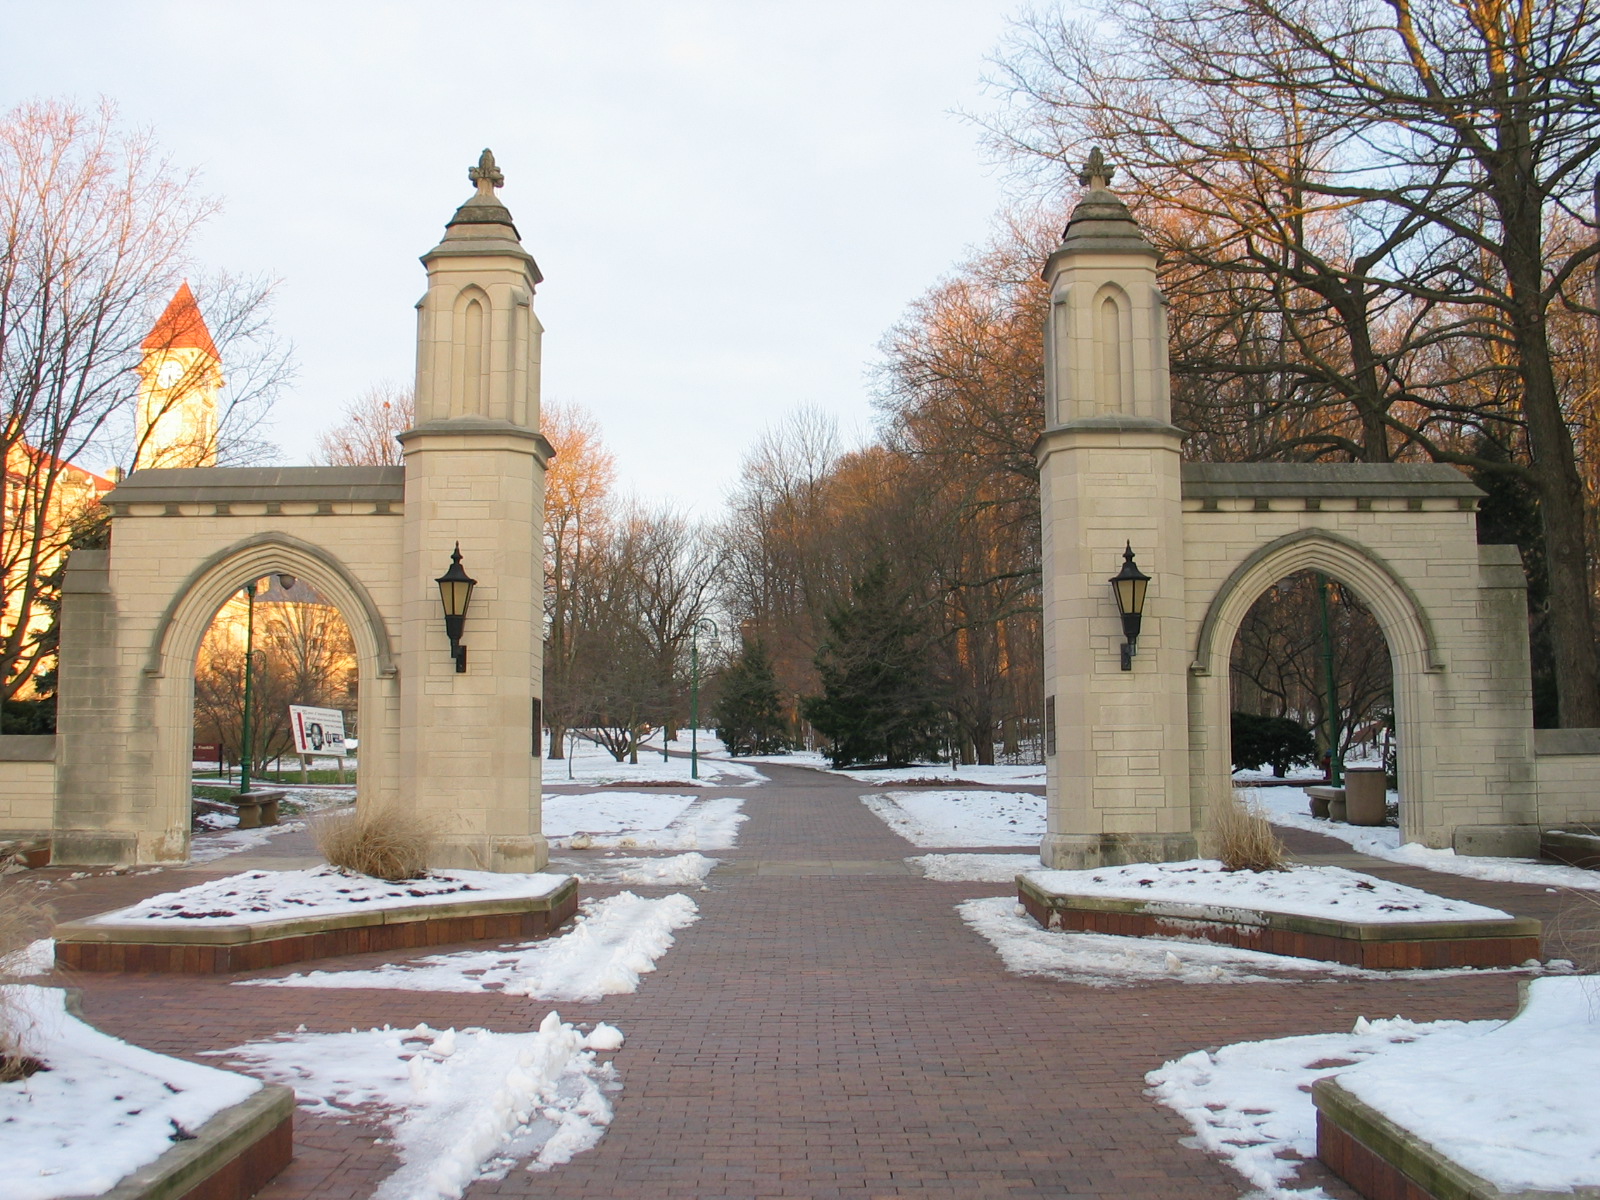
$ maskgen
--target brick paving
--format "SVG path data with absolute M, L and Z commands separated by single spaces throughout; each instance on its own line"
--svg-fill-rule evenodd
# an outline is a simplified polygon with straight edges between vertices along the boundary
M 1249 1190 L 1226 1166 L 1180 1144 L 1187 1125 L 1143 1095 L 1144 1073 L 1181 1054 L 1241 1040 L 1348 1029 L 1357 1015 L 1469 1019 L 1511 1015 L 1518 976 L 1502 974 L 1436 979 L 1094 988 L 1006 974 L 990 945 L 963 925 L 953 906 L 976 896 L 1010 894 L 1002 885 L 932 883 L 906 871 L 901 860 L 915 851 L 858 803 L 864 786 L 813 771 L 775 767 L 768 786 L 737 790 L 751 819 L 705 891 L 693 893 L 702 913 L 634 995 L 559 1007 L 564 1020 L 615 1022 L 628 1038 L 614 1058 L 624 1084 L 613 1125 L 597 1148 L 544 1175 L 515 1169 L 504 1181 L 475 1183 L 467 1197 L 536 1196 L 546 1200 L 762 1200 L 766 1198 L 1237 1197 Z M 188 1056 L 303 1025 L 316 1032 L 386 1024 L 533 1029 L 550 1005 L 509 996 L 235 988 L 215 978 L 86 975 L 66 981 L 84 988 L 86 1015 L 103 1029 L 162 1052 Z M 378 1125 L 297 1115 L 296 1161 L 261 1194 L 264 1200 L 366 1198 L 394 1165 Z M 1336 862 L 1547 920 L 1563 901 L 1543 889 L 1459 879 L 1357 857 L 1331 838 L 1288 832 L 1302 858 Z M 237 869 L 228 859 L 197 869 L 63 881 L 64 872 L 39 872 L 64 919 Z M 1354 1194 L 1311 1163 L 1300 1178 L 1346 1200 Z M 257 855 L 305 855 L 304 835 L 288 834 Z M 372 966 L 382 955 L 323 960 L 332 969 Z

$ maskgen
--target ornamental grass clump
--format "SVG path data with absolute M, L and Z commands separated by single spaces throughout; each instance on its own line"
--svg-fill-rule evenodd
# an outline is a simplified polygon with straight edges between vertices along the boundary
M 1217 804 L 1212 811 L 1212 833 L 1216 841 L 1216 855 L 1227 871 L 1285 871 L 1289 869 L 1289 858 L 1287 849 L 1266 818 L 1253 803 L 1247 804 L 1235 791 L 1230 791 L 1228 799 Z
M 28 1077 L 43 1065 L 25 1052 L 24 1044 L 27 1031 L 19 1008 L 5 984 L 12 982 L 11 973 L 7 968 L 8 961 L 16 963 L 35 939 L 46 935 L 52 923 L 50 910 L 14 885 L 0 890 L 0 1084 Z
M 358 806 L 354 808 L 321 813 L 312 821 L 312 829 L 317 848 L 331 865 L 353 872 L 392 881 L 420 878 L 427 873 L 430 855 L 436 842 L 436 827 L 432 822 L 416 814 L 391 806 Z

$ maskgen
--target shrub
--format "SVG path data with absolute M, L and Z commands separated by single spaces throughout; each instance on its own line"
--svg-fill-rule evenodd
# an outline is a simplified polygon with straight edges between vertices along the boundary
M 1264 764 L 1270 764 L 1276 776 L 1282 777 L 1290 766 L 1309 764 L 1317 760 L 1317 749 L 1312 732 L 1290 718 L 1261 716 L 1235 711 L 1231 717 L 1232 762 L 1235 769 L 1255 770 Z
M 50 910 L 14 886 L 0 890 L 0 985 L 5 983 L 4 960 L 25 950 L 35 939 L 46 935 L 52 922 Z M 26 1031 L 5 987 L 0 987 L 0 1084 L 27 1077 L 42 1064 L 25 1054 L 23 1044 Z
M 1230 791 L 1228 799 L 1217 804 L 1212 811 L 1212 832 L 1216 840 L 1216 855 L 1227 871 L 1283 871 L 1289 868 L 1288 850 L 1265 817 L 1255 805 L 1244 802 L 1237 792 Z
M 358 806 L 354 808 L 325 812 L 313 818 L 312 829 L 317 848 L 331 865 L 362 874 L 393 881 L 417 878 L 425 874 L 437 834 L 435 824 L 417 814 L 391 806 L 379 807 Z

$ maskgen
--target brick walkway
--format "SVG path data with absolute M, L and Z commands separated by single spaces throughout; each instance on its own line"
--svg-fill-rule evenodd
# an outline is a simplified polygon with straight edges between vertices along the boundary
M 798 768 L 766 768 L 773 783 L 739 791 L 751 820 L 704 892 L 693 893 L 702 913 L 634 995 L 560 1008 L 564 1020 L 615 1022 L 629 1039 L 615 1059 L 624 1083 L 613 1126 L 596 1149 L 545 1175 L 516 1170 L 504 1181 L 475 1184 L 468 1197 L 536 1196 L 546 1200 L 754 1200 L 758 1198 L 1237 1197 L 1248 1189 L 1227 1167 L 1179 1144 L 1189 1130 L 1174 1114 L 1143 1097 L 1144 1073 L 1188 1051 L 1243 1040 L 1347 1029 L 1359 1014 L 1423 1019 L 1505 1017 L 1515 1009 L 1514 975 L 1407 981 L 1094 988 L 1007 975 L 989 944 L 963 926 L 953 906 L 976 896 L 1009 894 L 1004 886 L 932 883 L 906 871 L 901 858 L 914 851 L 857 802 L 863 786 Z M 303 1025 L 316 1032 L 414 1022 L 520 1031 L 534 1028 L 550 1006 L 508 996 L 232 988 L 222 981 L 144 976 L 80 976 L 88 1016 L 102 1028 L 157 1051 L 188 1056 Z M 366 1197 L 393 1165 L 378 1127 L 299 1114 L 296 1162 L 260 1195 L 265 1199 Z M 1328 838 L 1290 833 L 1296 851 L 1533 916 L 1551 917 L 1561 899 L 1540 888 L 1487 884 L 1357 859 Z M 65 918 L 237 868 L 227 858 L 205 869 L 83 880 L 50 888 Z M 1347 1200 L 1354 1194 L 1313 1166 L 1301 1178 Z M 321 962 L 332 969 L 373 965 L 376 955 Z M 272 852 L 306 853 L 290 834 Z

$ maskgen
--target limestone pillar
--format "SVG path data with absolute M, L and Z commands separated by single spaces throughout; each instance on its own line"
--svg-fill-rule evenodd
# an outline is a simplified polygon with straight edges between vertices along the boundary
M 495 192 L 504 179 L 487 150 L 469 176 L 477 191 L 455 212 L 440 243 L 423 257 L 429 284 L 419 308 L 415 427 L 400 435 L 405 461 L 403 637 L 401 659 L 402 796 L 419 812 L 436 818 L 444 834 L 438 865 L 509 871 L 538 871 L 548 859 L 540 812 L 540 767 L 535 738 L 542 679 L 544 469 L 552 451 L 539 431 L 540 326 L 531 304 L 541 276 Z M 477 581 L 464 622 L 465 670 L 458 673 L 435 580 L 447 571 L 458 544 L 465 572 Z
M 1086 191 L 1043 272 L 1052 296 L 1046 332 L 1046 429 L 1035 447 L 1041 472 L 1046 712 L 1047 830 L 1040 856 L 1047 865 L 1063 868 L 1194 857 L 1196 849 L 1188 776 L 1187 687 L 1180 462 L 1181 432 L 1171 424 L 1164 302 L 1156 276 L 1157 254 L 1109 186 L 1112 173 L 1096 149 L 1080 179 Z M 1108 580 L 1120 570 L 1128 544 L 1151 581 L 1132 669 L 1121 669 L 1122 624 Z

